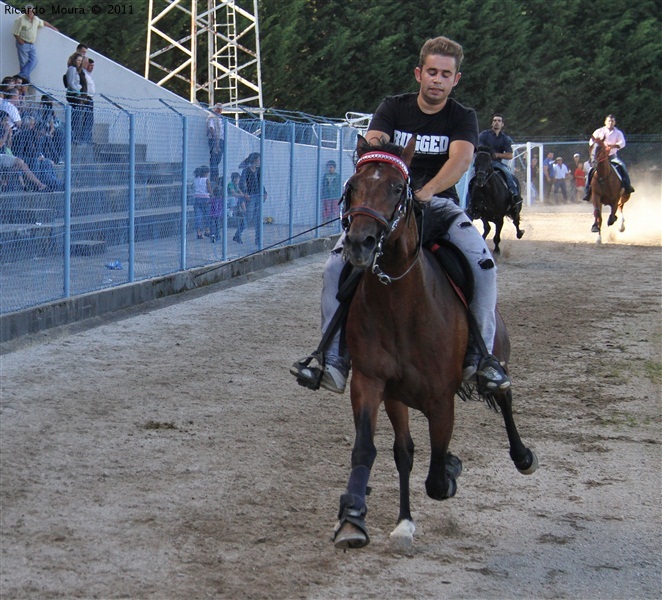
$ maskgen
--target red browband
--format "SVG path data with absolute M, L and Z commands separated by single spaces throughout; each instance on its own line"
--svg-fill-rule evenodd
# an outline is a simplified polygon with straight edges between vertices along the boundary
M 370 162 L 386 162 L 396 167 L 402 174 L 405 180 L 408 181 L 409 177 L 409 172 L 406 163 L 400 158 L 394 154 L 378 151 L 372 151 L 366 153 L 359 158 L 356 164 L 357 169 L 363 164 Z

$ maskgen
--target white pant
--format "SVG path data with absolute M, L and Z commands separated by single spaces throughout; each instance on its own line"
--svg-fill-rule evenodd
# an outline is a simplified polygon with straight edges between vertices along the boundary
M 491 353 L 493 346 L 496 329 L 496 317 L 495 313 L 497 297 L 496 279 L 497 271 L 493 258 L 484 240 L 469 218 L 451 199 L 434 197 L 431 202 L 435 207 L 456 214 L 447 232 L 442 237 L 457 246 L 463 253 L 470 264 L 474 280 L 474 293 L 470 308 L 476 319 L 487 350 Z M 343 232 L 325 264 L 323 278 L 323 286 L 321 303 L 322 319 L 322 331 L 326 330 L 339 304 L 336 298 L 338 291 L 340 274 L 344 265 L 342 258 L 342 246 L 345 235 Z M 332 339 L 325 353 L 326 360 L 337 365 L 340 358 L 340 329 Z

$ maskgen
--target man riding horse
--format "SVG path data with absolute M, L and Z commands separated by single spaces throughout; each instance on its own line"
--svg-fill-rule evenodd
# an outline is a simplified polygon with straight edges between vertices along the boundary
M 460 67 L 463 57 L 462 46 L 447 38 L 439 37 L 427 41 L 422 48 L 414 73 L 420 88 L 418 92 L 388 97 L 381 103 L 373 117 L 365 137 L 368 142 L 377 146 L 389 142 L 405 147 L 413 136 L 416 140 L 415 154 L 410 165 L 411 186 L 415 196 L 425 207 L 423 243 L 441 239 L 449 241 L 461 250 L 469 263 L 474 281 L 474 293 L 470 308 L 478 326 L 478 334 L 484 339 L 484 344 L 471 340 L 464 363 L 463 374 L 465 381 L 475 382 L 482 393 L 505 393 L 512 384 L 503 367 L 492 353 L 496 328 L 496 265 L 481 235 L 460 207 L 455 185 L 469 168 L 478 140 L 478 126 L 475 111 L 465 107 L 449 96 L 461 78 Z M 338 305 L 339 279 L 345 263 L 342 256 L 343 234 L 325 265 L 322 298 L 322 327 L 325 332 L 323 339 L 323 359 L 318 367 L 309 366 L 314 355 L 296 362 L 290 370 L 300 384 L 313 389 L 323 388 L 338 393 L 344 393 L 351 359 L 341 348 L 342 327 L 334 330 Z
M 595 130 L 592 135 L 589 142 L 589 146 L 592 152 L 596 139 L 601 139 L 609 150 L 609 158 L 611 163 L 615 165 L 622 179 L 622 186 L 627 194 L 634 193 L 634 189 L 631 184 L 630 178 L 625 164 L 618 156 L 618 151 L 625 147 L 626 143 L 624 135 L 621 130 L 615 127 L 616 119 L 614 115 L 610 114 L 605 119 L 604 126 Z M 591 189 L 591 180 L 595 170 L 595 165 L 590 170 L 586 180 L 585 191 L 583 201 L 590 201 Z
M 479 146 L 485 146 L 491 148 L 493 155 L 493 167 L 504 179 L 510 193 L 510 199 L 511 207 L 509 212 L 514 212 L 518 204 L 522 203 L 519 181 L 503 161 L 513 159 L 513 153 L 512 147 L 513 141 L 508 135 L 503 132 L 505 125 L 504 116 L 500 113 L 494 113 L 492 119 L 492 125 L 490 129 L 483 130 L 479 135 L 478 142 Z

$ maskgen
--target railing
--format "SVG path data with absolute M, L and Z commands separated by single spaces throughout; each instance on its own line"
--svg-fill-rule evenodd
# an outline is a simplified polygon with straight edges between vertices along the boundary
M 23 125 L 13 138 L 12 149 L 36 178 L 48 186 L 46 191 L 39 191 L 27 172 L 18 166 L 0 169 L 0 315 L 80 294 L 238 258 L 268 248 L 338 233 L 338 185 L 354 171 L 352 160 L 358 129 L 340 122 L 290 121 L 244 118 L 225 118 L 222 160 L 212 178 L 220 202 L 214 214 L 194 198 L 192 185 L 196 168 L 211 164 L 206 131 L 208 112 L 183 102 L 176 105 L 147 100 L 138 107 L 134 101 L 98 96 L 91 110 L 67 103 L 55 93 L 39 93 L 36 98 L 22 105 Z M 246 219 L 253 216 L 239 245 L 234 239 L 240 220 L 234 198 L 225 193 L 234 173 L 241 173 L 245 158 L 259 152 L 261 163 L 259 197 Z M 642 181 L 660 193 L 660 135 L 634 140 L 620 154 L 629 166 L 635 188 Z M 516 160 L 515 171 L 527 193 L 527 204 L 541 201 L 536 189 L 541 182 L 540 174 L 525 185 L 530 158 L 539 152 L 562 156 L 572 173 L 574 152 L 586 159 L 586 142 L 544 142 Z M 463 206 L 467 193 L 467 175 L 457 185 Z M 336 163 L 334 177 L 328 178 L 330 162 Z M 334 193 L 328 193 L 327 180 L 334 182 Z
M 17 166 L 0 169 L 0 305 L 2 314 L 92 291 L 237 258 L 271 247 L 339 233 L 338 204 L 340 184 L 353 170 L 352 158 L 357 132 L 345 124 L 274 122 L 257 119 L 225 119 L 222 161 L 210 178 L 219 202 L 215 212 L 195 201 L 192 185 L 196 168 L 210 165 L 206 111 L 185 106 L 151 106 L 149 110 L 125 105 L 120 98 L 97 97 L 91 110 L 46 98 L 23 104 L 23 125 L 13 138 L 12 151 L 47 188 L 40 192 L 28 172 Z M 232 239 L 240 222 L 234 197 L 225 193 L 234 173 L 241 173 L 244 160 L 255 151 L 261 155 L 261 201 L 254 203 L 246 218 L 242 245 Z M 330 160 L 335 162 L 336 197 L 329 198 L 324 180 Z

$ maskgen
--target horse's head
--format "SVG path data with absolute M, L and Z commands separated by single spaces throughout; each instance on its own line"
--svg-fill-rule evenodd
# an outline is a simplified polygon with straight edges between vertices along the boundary
M 492 162 L 494 159 L 494 155 L 490 147 L 486 146 L 479 146 L 476 152 L 474 159 L 475 184 L 479 187 L 484 187 L 489 177 L 493 172 Z
M 387 239 L 392 240 L 400 236 L 398 227 L 404 216 L 411 214 L 412 202 L 408 168 L 415 150 L 415 136 L 405 149 L 393 144 L 384 144 L 380 146 L 372 146 L 362 136 L 358 137 L 356 171 L 346 184 L 343 199 L 343 227 L 346 233 L 344 244 L 344 253 L 353 265 L 360 268 L 366 268 L 375 262 L 381 252 L 382 243 Z
M 593 145 L 590 152 L 591 160 L 592 164 L 594 165 L 600 162 L 608 160 L 609 156 L 609 150 L 606 145 L 604 138 L 598 137 L 593 138 Z

